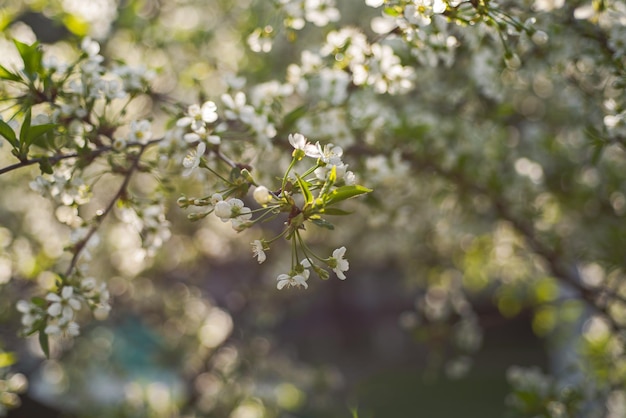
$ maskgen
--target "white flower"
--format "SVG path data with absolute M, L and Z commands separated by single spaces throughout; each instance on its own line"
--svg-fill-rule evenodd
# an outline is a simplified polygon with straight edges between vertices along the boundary
M 218 201 L 215 205 L 215 213 L 224 223 L 230 220 L 233 222 L 233 226 L 240 226 L 240 224 L 252 218 L 252 216 L 250 208 L 245 207 L 243 202 L 240 199 L 235 198 L 225 201 Z
M 299 150 L 303 152 L 307 156 L 314 158 L 320 158 L 320 152 L 316 146 L 308 142 L 304 135 L 297 133 L 294 134 L 290 134 L 288 138 L 290 143 L 294 149 L 294 154 Z
M 92 40 L 90 37 L 86 37 L 82 40 L 81 45 L 81 49 L 85 52 L 86 52 L 88 56 L 92 57 L 97 56 L 100 51 L 100 46 L 97 42 Z
M 210 198 L 210 203 L 213 207 L 214 206 L 219 202 L 223 200 L 223 198 L 221 194 L 219 193 L 214 193 Z
M 80 329 L 79 325 L 76 322 L 72 321 L 65 326 L 65 330 L 69 335 L 74 336 L 74 337 L 79 335 L 80 333 Z
M 211 123 L 215 122 L 218 118 L 217 107 L 215 103 L 211 101 L 208 101 L 203 104 L 201 108 L 201 112 L 202 120 L 207 123 Z
M 125 91 L 121 82 L 117 80 L 100 80 L 98 86 L 102 91 L 106 99 L 111 100 L 123 98 L 127 95 Z
M 60 329 L 59 325 L 55 324 L 48 324 L 44 330 L 44 332 L 48 335 L 57 335 L 61 333 L 61 329 Z
M 238 117 L 245 123 L 250 124 L 254 117 L 255 109 L 251 106 L 246 104 L 246 95 L 242 92 L 238 92 L 233 96 L 224 93 L 221 97 L 221 100 L 227 108 L 224 112 L 225 116 L 229 119 L 237 119 Z
M 221 200 L 221 201 L 216 202 L 214 211 L 215 215 L 219 217 L 223 222 L 227 222 L 230 218 L 231 214 L 231 206 L 228 201 Z
M 253 253 L 255 258 L 256 257 L 259 264 L 263 263 L 266 259 L 265 248 L 264 242 L 260 240 L 254 240 L 251 244 L 253 248 Z
M 257 28 L 248 36 L 247 41 L 248 45 L 253 52 L 262 52 L 267 53 L 271 51 L 272 47 L 272 41 L 271 32 L 268 32 L 261 28 Z
M 406 6 L 404 13 L 404 17 L 411 23 L 421 26 L 428 26 L 431 22 L 431 16 L 434 14 L 442 14 L 446 9 L 446 4 L 441 0 L 414 0 L 414 4 Z
M 322 148 L 322 147 L 318 141 L 316 145 L 319 155 L 320 160 L 326 164 L 338 166 L 343 164 L 341 158 L 343 154 L 343 149 L 339 146 L 335 146 L 331 143 L 327 144 Z
M 319 27 L 325 26 L 330 22 L 334 22 L 340 20 L 340 12 L 335 6 L 334 0 L 305 0 L 305 19 L 310 22 Z
M 265 205 L 271 201 L 273 197 L 269 190 L 264 186 L 259 186 L 257 187 L 256 187 L 253 193 L 253 197 L 257 203 L 261 205 Z
M 62 320 L 68 321 L 73 318 L 75 310 L 80 310 L 81 306 L 80 300 L 74 296 L 74 288 L 71 286 L 66 286 L 62 289 L 60 297 L 57 293 L 49 293 L 45 298 L 51 303 L 47 310 L 48 314 L 53 317 L 57 317 L 61 316 Z
M 332 257 L 330 259 L 328 264 L 333 270 L 339 279 L 343 280 L 347 279 L 343 272 L 349 270 L 349 262 L 343 258 L 345 254 L 346 250 L 345 246 L 343 246 L 333 251 Z
M 63 332 L 65 332 L 71 336 L 78 336 L 80 332 L 79 331 L 79 326 L 76 322 L 72 321 L 64 321 L 62 320 L 55 323 L 48 324 L 44 330 L 45 333 L 53 336 L 61 334 Z
M 25 300 L 19 300 L 16 305 L 17 310 L 22 313 L 22 318 L 21 320 L 22 324 L 30 330 L 30 328 L 35 322 L 41 318 L 41 316 L 38 310 L 37 306 Z
M 196 131 L 184 134 L 183 139 L 188 143 L 195 143 L 203 140 L 211 144 L 215 145 L 219 145 L 221 142 L 221 138 L 216 135 L 210 135 L 208 130 L 207 132 L 206 127 L 202 127 Z
M 218 119 L 217 108 L 216 104 L 211 101 L 207 101 L 201 106 L 194 104 L 188 107 L 187 115 L 177 121 L 177 126 L 182 127 L 191 126 L 192 131 L 198 131 L 203 128 L 204 128 L 206 123 L 213 123 Z
M 147 120 L 142 120 L 138 121 L 132 121 L 130 126 L 130 130 L 129 139 L 133 142 L 137 142 L 142 144 L 146 144 L 150 140 L 152 136 L 151 127 L 151 123 Z
M 292 276 L 288 274 L 280 274 L 277 278 L 277 289 L 281 290 L 285 287 L 299 287 L 301 286 L 307 289 L 309 285 L 305 282 L 308 280 L 310 274 L 309 270 L 305 270 L 301 273 Z
M 200 165 L 201 159 L 204 154 L 206 150 L 206 145 L 204 142 L 200 142 L 198 145 L 196 150 L 191 150 L 187 156 L 183 160 L 182 164 L 185 168 L 182 174 L 182 176 L 186 177 L 190 175 L 193 171 L 196 168 Z
M 113 150 L 119 152 L 125 149 L 127 145 L 127 143 L 125 139 L 123 138 L 116 138 L 113 142 L 112 146 Z

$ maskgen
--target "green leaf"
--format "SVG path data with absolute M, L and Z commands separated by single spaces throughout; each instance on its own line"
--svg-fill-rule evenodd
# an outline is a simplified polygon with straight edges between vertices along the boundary
M 388 15 L 389 16 L 393 17 L 397 17 L 401 15 L 401 8 L 397 7 L 386 7 L 383 9 L 383 13 Z
M 313 202 L 313 196 L 309 188 L 308 187 L 307 182 L 301 178 L 297 173 L 296 175 L 298 183 L 299 186 L 305 199 L 305 205 L 307 205 Z
M 22 80 L 20 76 L 10 71 L 5 67 L 1 65 L 0 66 L 0 79 L 3 79 L 11 81 L 20 81 Z
M 25 115 L 25 117 L 21 127 L 19 136 L 20 138 L 20 150 L 19 148 L 20 155 L 18 158 L 22 159 L 26 159 L 27 157 L 30 144 L 28 140 L 31 126 L 31 111 L 32 110 L 28 109 Z
M 15 44 L 21 57 L 24 63 L 24 73 L 32 80 L 34 80 L 42 67 L 42 58 L 43 54 L 39 46 L 38 41 L 30 45 L 14 40 L 14 44 Z
M 7 123 L 1 120 L 0 121 L 0 136 L 4 137 L 12 146 L 12 147 L 17 148 L 19 147 L 19 142 L 14 131 L 13 130 Z
M 326 200 L 326 205 L 331 205 L 350 198 L 358 196 L 363 194 L 372 192 L 372 190 L 360 185 L 351 185 L 349 186 L 343 186 L 336 189 L 331 192 Z
M 322 213 L 326 215 L 331 215 L 335 216 L 336 215 L 340 215 L 340 216 L 352 214 L 354 212 L 343 210 L 338 208 L 334 208 L 330 207 L 332 208 L 325 208 L 320 211 L 320 213 Z
M 27 141 L 28 145 L 34 144 L 45 149 L 46 145 L 45 141 L 47 137 L 44 135 L 50 132 L 56 127 L 56 124 L 44 124 L 38 125 L 31 126 L 29 132 Z
M 48 158 L 42 157 L 39 163 L 39 167 L 42 174 L 53 174 L 53 169 Z
M 49 351 L 49 340 L 48 336 L 42 328 L 39 332 L 39 342 L 43 352 L 48 359 L 50 358 Z
M 322 218 L 318 217 L 314 218 L 310 218 L 311 222 L 320 227 L 325 228 L 330 230 L 334 230 L 334 225 L 331 223 Z
M 32 303 L 39 307 L 43 308 L 47 306 L 47 302 L 44 298 L 38 297 L 32 297 L 31 300 Z

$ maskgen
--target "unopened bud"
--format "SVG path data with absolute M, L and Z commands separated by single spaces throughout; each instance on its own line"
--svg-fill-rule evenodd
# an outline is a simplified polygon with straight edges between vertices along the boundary
M 182 196 L 176 200 L 179 207 L 183 208 L 187 208 L 191 203 L 189 199 L 187 197 L 183 196 Z
M 252 184 L 256 184 L 256 183 L 249 170 L 244 168 L 244 169 L 241 170 L 241 176 L 247 181 Z
M 253 192 L 253 196 L 256 202 L 261 205 L 265 205 L 271 201 L 273 197 L 267 188 L 268 187 L 262 186 L 257 186 Z
M 505 63 L 508 68 L 512 70 L 516 70 L 520 68 L 521 64 L 521 60 L 517 54 L 507 53 L 505 56 Z
M 202 219 L 206 217 L 210 212 L 204 212 L 202 213 L 191 213 L 187 215 L 187 219 L 191 221 L 197 221 Z

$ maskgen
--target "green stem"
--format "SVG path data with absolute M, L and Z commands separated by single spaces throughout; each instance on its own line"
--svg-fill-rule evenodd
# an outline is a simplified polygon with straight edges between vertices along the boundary
M 281 189 L 281 193 L 284 197 L 285 186 L 287 181 L 288 175 L 295 165 L 297 159 L 293 158 L 288 168 L 283 177 L 282 182 Z

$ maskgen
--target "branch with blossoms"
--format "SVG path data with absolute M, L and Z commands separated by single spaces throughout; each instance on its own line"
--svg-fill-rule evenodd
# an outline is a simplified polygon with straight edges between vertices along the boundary
M 256 108 L 247 103 L 243 92 L 221 96 L 224 107 L 220 113 L 214 101 L 189 106 L 184 114 L 178 113 L 175 125 L 160 138 L 153 139 L 151 121 L 144 119 L 125 120 L 126 109 L 136 97 L 149 92 L 148 75 L 123 67 L 112 73 L 104 66 L 98 43 L 84 39 L 80 56 L 70 65 L 45 59 L 38 44 L 15 43 L 25 65 L 21 71 L 0 67 L 0 77 L 22 92 L 11 99 L 17 111 L 5 121 L 0 118 L 0 135 L 11 147 L 11 154 L 19 161 L 0 168 L 0 175 L 38 164 L 41 174 L 31 184 L 32 189 L 54 202 L 58 219 L 72 229 L 70 243 L 66 248 L 71 256 L 66 266 L 57 273 L 55 284 L 44 296 L 18 301 L 17 310 L 22 312 L 23 335 L 37 334 L 44 353 L 49 355 L 49 337 L 60 335 L 76 336 L 80 332 L 76 314 L 87 305 L 98 319 L 106 317 L 110 309 L 108 289 L 84 272 L 82 265 L 89 260 L 90 248 L 98 244 L 98 233 L 104 221 L 115 209 L 119 218 L 136 229 L 149 257 L 170 237 L 169 222 L 164 218 L 162 198 L 145 204 L 134 198 L 129 187 L 134 173 L 145 172 L 158 176 L 159 164 L 145 156 L 147 149 L 157 149 L 157 159 L 166 156 L 180 162 L 175 169 L 186 178 L 201 169 L 218 182 L 205 197 L 195 198 L 182 197 L 177 201 L 181 207 L 200 209 L 188 215 L 189 220 L 199 220 L 213 214 L 239 232 L 261 223 L 282 217 L 284 228 L 274 236 L 253 241 L 252 250 L 259 263 L 264 262 L 274 243 L 281 239 L 291 242 L 291 264 L 288 272 L 277 276 L 277 288 L 306 287 L 312 269 L 321 279 L 328 279 L 331 271 L 343 281 L 349 268 L 344 245 L 327 256 L 320 255 L 306 243 L 304 232 L 311 226 L 334 229 L 329 217 L 349 215 L 338 206 L 344 201 L 372 191 L 356 183 L 356 177 L 342 160 L 343 150 L 331 144 L 310 143 L 302 134 L 289 134 L 289 141 L 293 149 L 291 163 L 275 185 L 261 184 L 253 177 L 251 165 L 237 162 L 230 153 L 238 154 L 229 138 L 251 134 L 262 145 L 278 134 L 269 115 L 271 108 Z M 79 209 L 91 199 L 93 185 L 82 179 L 85 171 L 97 165 L 101 169 L 98 178 L 105 174 L 122 177 L 121 185 L 92 220 L 84 220 Z M 252 186 L 257 209 L 246 207 L 244 200 Z
M 282 238 L 291 241 L 291 267 L 289 272 L 277 276 L 277 288 L 294 287 L 307 287 L 311 269 L 322 279 L 329 279 L 329 268 L 342 280 L 346 278 L 344 272 L 348 270 L 349 264 L 345 257 L 346 247 L 337 248 L 329 257 L 320 256 L 306 244 L 303 233 L 310 224 L 331 230 L 335 227 L 327 220 L 327 216 L 342 216 L 350 213 L 335 206 L 345 200 L 371 192 L 368 188 L 357 184 L 354 174 L 342 160 L 343 150 L 337 146 L 310 143 L 301 133 L 289 134 L 289 141 L 293 148 L 292 159 L 279 184 L 269 187 L 257 183 L 248 168 L 234 165 L 228 176 L 219 174 L 205 159 L 206 143 L 201 141 L 183 162 L 188 174 L 197 167 L 204 168 L 221 179 L 223 188 L 203 197 L 182 197 L 177 200 L 181 208 L 196 208 L 201 210 L 188 214 L 190 220 L 197 221 L 213 213 L 223 222 L 230 222 L 233 229 L 240 232 L 257 224 L 283 217 L 283 230 L 271 238 L 263 238 L 252 241 L 253 253 L 259 263 L 263 263 L 272 244 Z M 191 120 L 203 120 L 201 113 L 196 113 L 199 107 L 191 107 L 188 115 L 179 121 L 180 125 L 189 126 L 191 130 L 205 130 L 204 126 L 195 126 L 187 122 Z M 240 198 L 244 197 L 250 187 L 254 187 L 253 198 L 260 207 L 253 210 L 245 205 Z M 303 169 L 298 168 L 309 161 Z

